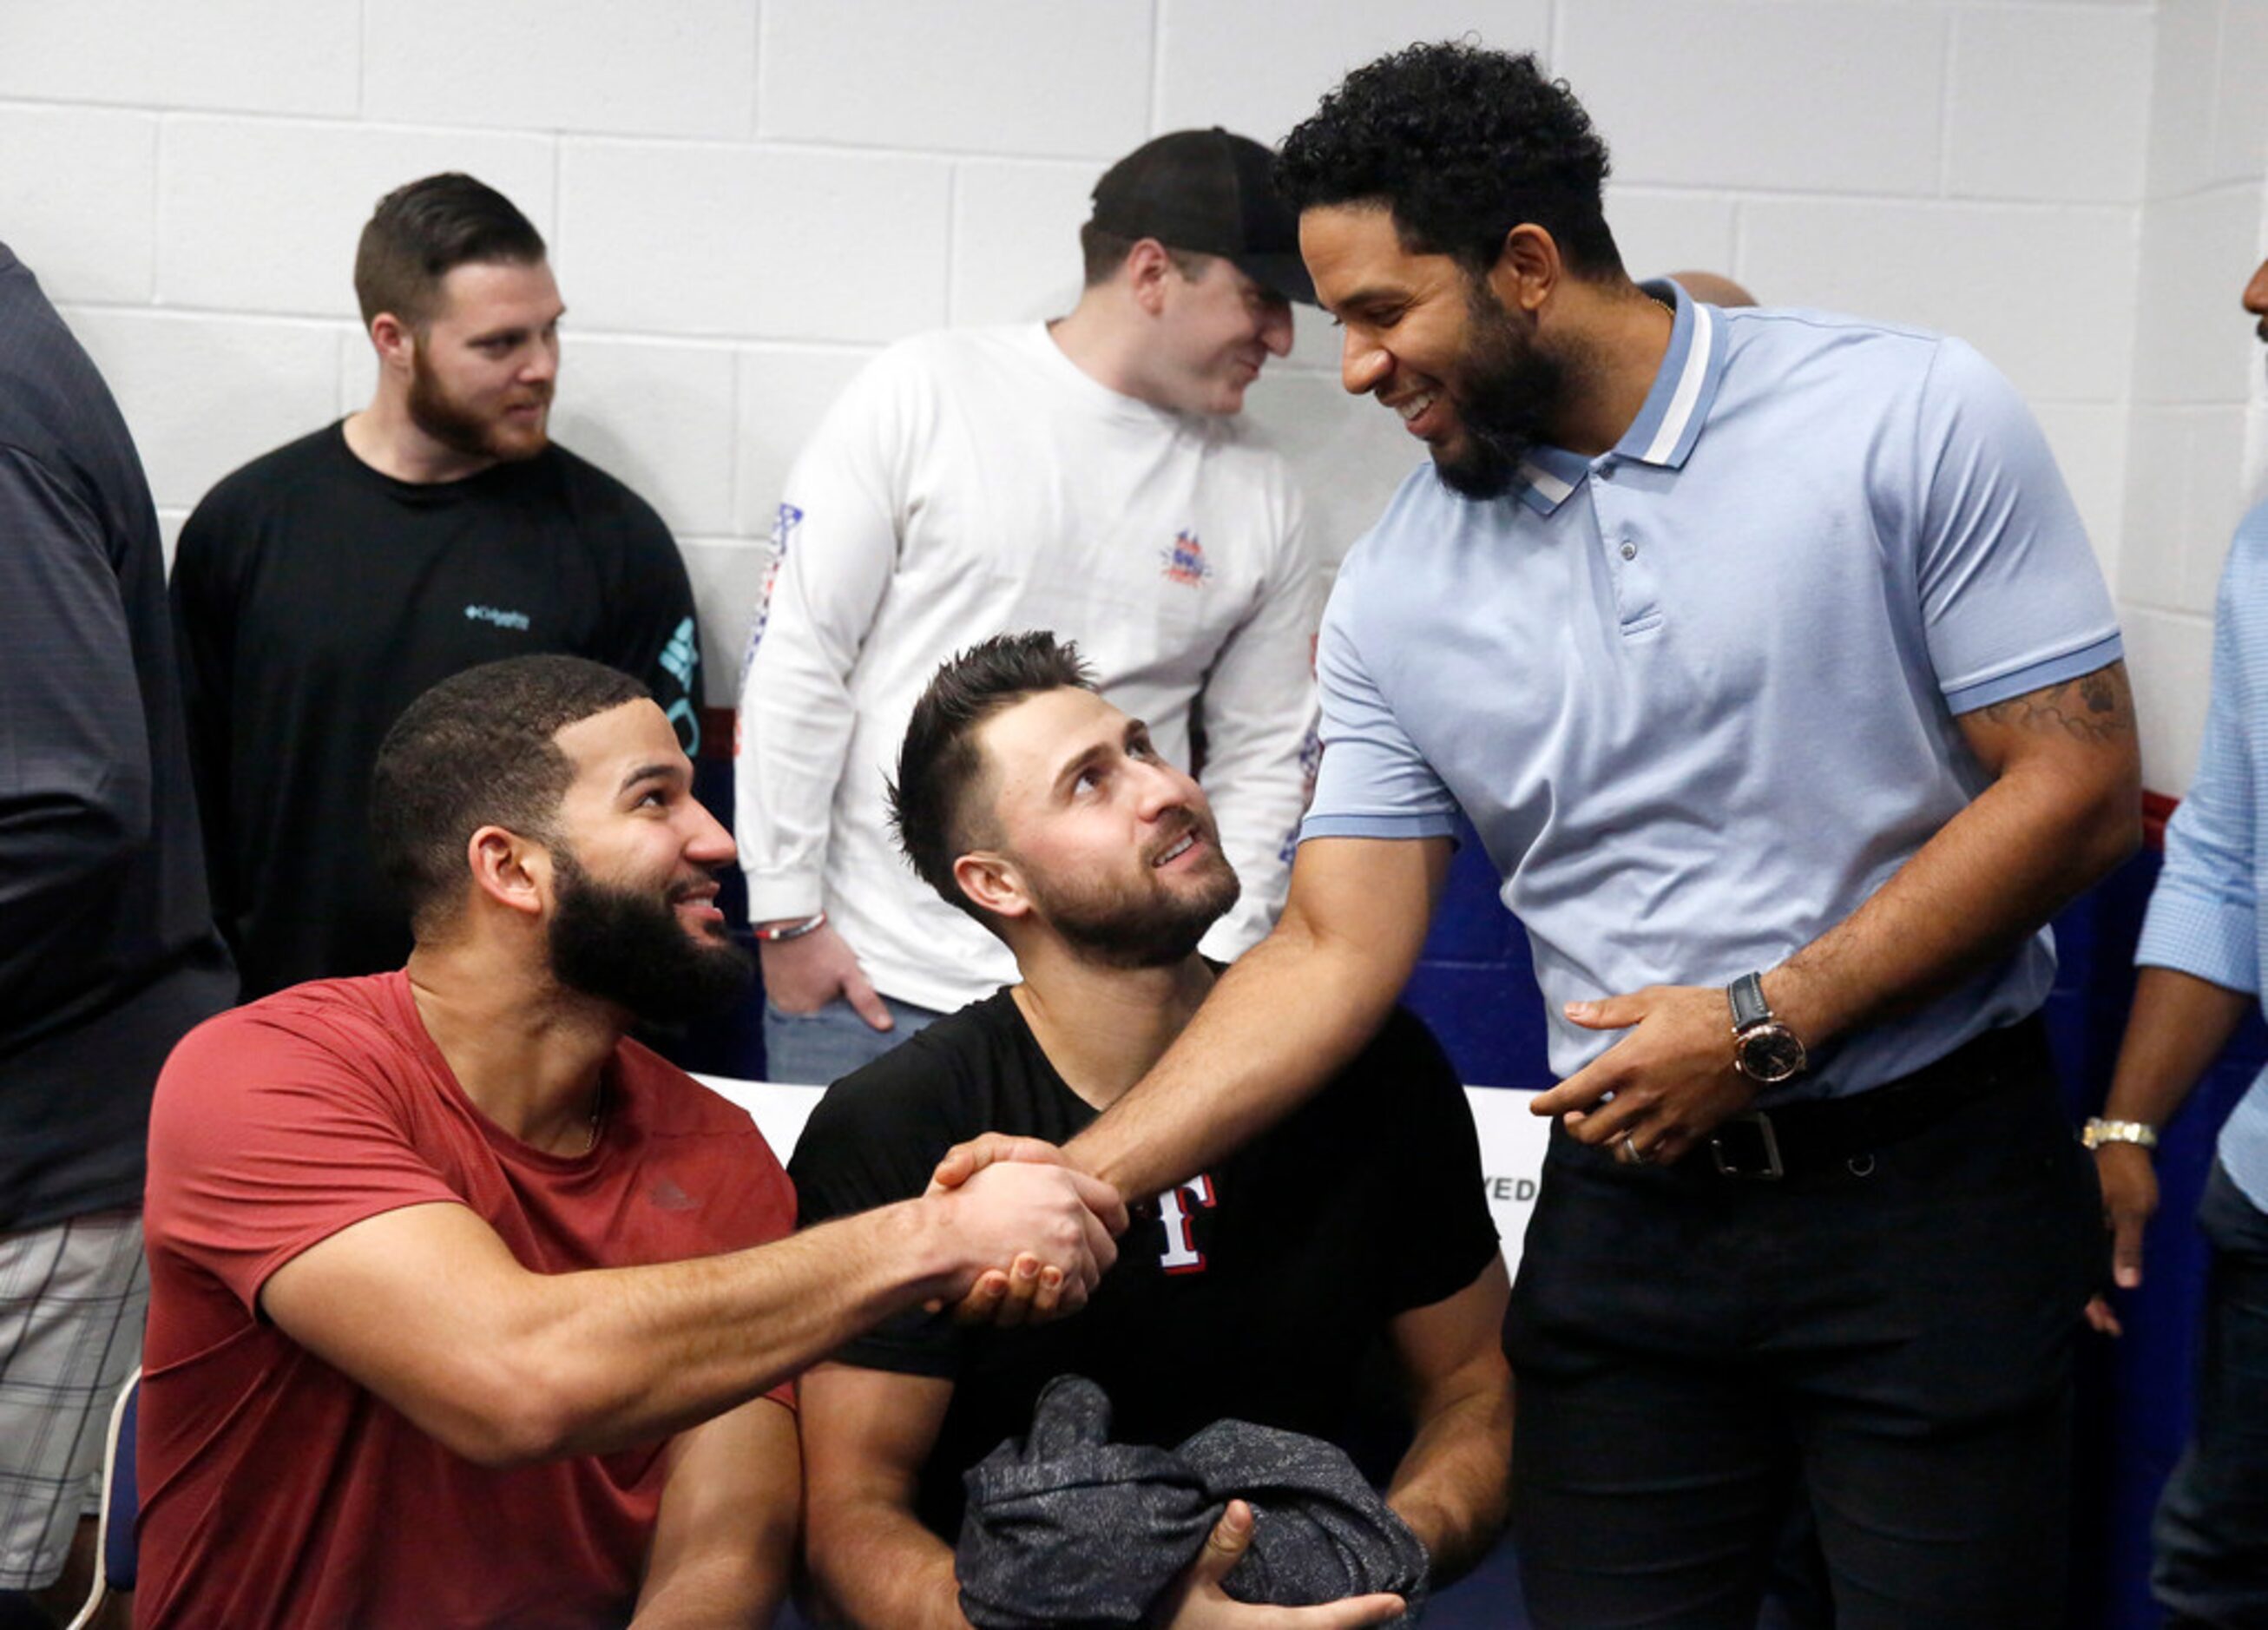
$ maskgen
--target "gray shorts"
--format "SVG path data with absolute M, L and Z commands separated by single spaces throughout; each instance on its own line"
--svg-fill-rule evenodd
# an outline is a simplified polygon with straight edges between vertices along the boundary
M 78 1517 L 97 1508 L 108 1414 L 118 1390 L 139 1362 L 148 1288 L 139 1210 L 121 1208 L 0 1236 L 0 1589 L 37 1589 L 54 1582 L 63 1570 Z

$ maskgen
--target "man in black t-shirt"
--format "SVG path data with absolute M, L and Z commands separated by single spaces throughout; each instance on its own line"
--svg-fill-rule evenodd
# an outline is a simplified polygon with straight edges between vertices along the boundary
M 547 439 L 563 307 L 539 232 L 506 198 L 468 176 L 444 173 L 409 184 L 384 198 L 361 236 L 354 281 L 379 372 L 370 406 L 231 474 L 196 508 L 181 532 L 171 589 L 215 914 L 237 953 L 247 999 L 305 979 L 397 968 L 410 947 L 406 919 L 373 874 L 366 839 L 368 782 L 379 741 L 409 702 L 441 679 L 488 660 L 543 652 L 585 656 L 627 672 L 647 684 L 690 752 L 698 744 L 699 656 L 691 586 L 673 539 L 654 510 L 624 485 Z
M 1416 1018 L 1398 1013 L 1358 1060 L 1309 1105 L 1200 1176 L 1140 1208 L 1113 1270 L 1079 1317 L 1009 1330 L 911 1313 L 845 1346 L 801 1383 L 810 1558 L 821 1589 L 854 1624 L 960 1626 L 951 1541 L 961 1523 L 961 1473 L 1001 1441 L 1027 1430 L 1038 1391 L 1056 1374 L 1086 1375 L 1110 1396 L 1116 1439 L 1171 1445 L 1218 1419 L 1242 1419 L 1344 1442 L 1353 1427 L 1366 1357 L 1382 1346 L 1400 1365 L 1416 1436 L 1394 1472 L 1387 1500 L 1427 1548 L 1438 1581 L 1483 1554 L 1505 1518 L 1512 1408 L 1498 1333 L 1507 1292 L 1464 1093 L 1436 1042 Z M 1043 633 L 991 638 L 946 665 L 914 711 L 894 793 L 898 834 L 917 873 L 1009 944 L 1023 981 L 947 1018 L 831 1088 L 804 1130 L 792 1165 L 805 1225 L 921 1193 L 946 1148 L 987 1129 L 1065 1142 L 1132 1084 L 1178 1035 L 1214 979 L 1195 946 L 1238 893 L 1200 788 L 1152 750 L 1145 729 L 1094 694 L 1073 650 Z M 1245 1535 L 1227 1532 L 1185 1583 L 1181 1624 L 1238 1622 L 1216 1581 Z M 1057 1287 L 1022 1262 L 991 1285 L 996 1296 L 1049 1311 Z M 1315 1626 L 1382 1623 L 1392 1598 L 1365 1598 L 1308 1611 Z

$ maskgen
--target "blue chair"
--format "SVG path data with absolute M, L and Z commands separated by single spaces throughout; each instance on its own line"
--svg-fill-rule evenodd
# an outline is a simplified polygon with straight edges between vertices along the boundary
M 136 1452 L 141 1371 L 137 1367 L 122 1386 L 110 1414 L 103 1465 L 103 1493 L 99 1523 L 99 1563 L 88 1598 L 65 1630 L 89 1630 L 110 1594 L 131 1592 L 136 1588 L 138 1560 L 135 1530 L 138 1503 Z

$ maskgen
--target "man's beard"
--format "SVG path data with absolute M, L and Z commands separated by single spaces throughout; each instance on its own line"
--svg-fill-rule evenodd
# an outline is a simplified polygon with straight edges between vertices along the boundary
M 564 986 L 626 1008 L 643 1021 L 675 1023 L 717 1012 L 744 995 L 754 977 L 753 961 L 743 949 L 720 936 L 703 943 L 689 937 L 669 896 L 615 887 L 593 880 L 563 845 L 552 848 L 558 904 L 548 934 L 552 974 Z
M 511 434 L 494 415 L 483 415 L 449 395 L 420 351 L 413 350 L 407 409 L 414 424 L 428 437 L 461 454 L 504 461 L 522 461 L 539 455 L 549 443 L 543 419 L 534 421 L 532 436 Z M 551 395 L 549 384 L 530 387 L 531 392 L 548 402 Z
M 1466 498 L 1479 499 L 1498 498 L 1512 488 L 1528 450 L 1549 432 L 1564 402 L 1567 388 L 1565 365 L 1528 337 L 1484 281 L 1469 280 L 1467 292 L 1469 321 L 1465 353 L 1459 365 L 1460 386 L 1450 394 L 1464 435 L 1464 446 L 1452 457 L 1435 453 L 1435 469 L 1445 484 Z
M 1190 957 L 1206 932 L 1236 904 L 1241 885 L 1209 826 L 1194 828 L 1208 846 L 1208 863 L 1194 888 L 1166 888 L 1154 877 L 1138 883 L 1027 880 L 1042 918 L 1083 959 L 1105 967 L 1132 969 L 1173 966 Z M 1178 833 L 1151 851 L 1157 853 L 1183 835 Z

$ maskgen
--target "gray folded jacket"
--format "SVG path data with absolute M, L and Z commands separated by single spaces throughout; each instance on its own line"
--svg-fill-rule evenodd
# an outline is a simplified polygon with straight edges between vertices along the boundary
M 1256 1520 L 1249 1550 L 1223 1582 L 1229 1595 L 1248 1602 L 1302 1606 L 1380 1590 L 1402 1594 L 1410 1610 L 1395 1625 L 1414 1625 L 1421 1610 L 1429 1560 L 1422 1545 L 1336 1445 L 1304 1435 L 1234 1420 L 1215 1422 L 1173 1449 L 1108 1442 L 1112 1406 L 1100 1387 L 1082 1376 L 1062 1376 L 1042 1389 L 1027 1436 L 1006 1441 L 964 1475 L 968 1501 L 955 1555 L 962 1612 L 979 1630 L 1094 1630 L 1144 1624 L 1153 1602 L 1193 1561 L 1232 1496 L 1249 1502 Z

